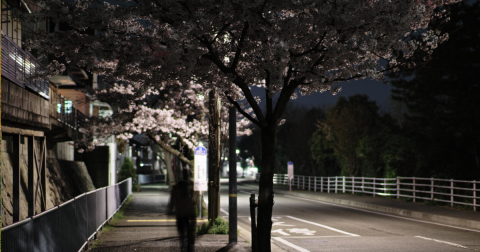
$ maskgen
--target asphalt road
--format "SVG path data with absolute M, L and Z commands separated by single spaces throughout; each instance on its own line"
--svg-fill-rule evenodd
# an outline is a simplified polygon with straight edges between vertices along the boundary
M 287 251 L 297 252 L 318 251 L 463 251 L 480 251 L 480 231 L 464 229 L 441 224 L 442 225 L 401 217 L 390 216 L 386 214 L 363 210 L 302 198 L 276 194 L 274 199 L 275 203 L 273 210 L 272 242 Z M 258 186 L 249 184 L 238 184 L 238 225 L 250 232 L 249 203 L 250 193 L 254 193 L 258 196 Z M 228 185 L 222 185 L 221 192 L 221 207 L 223 215 L 228 215 Z

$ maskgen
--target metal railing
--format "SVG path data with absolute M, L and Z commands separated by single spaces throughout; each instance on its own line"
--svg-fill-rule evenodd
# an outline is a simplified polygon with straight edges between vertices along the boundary
M 33 55 L 26 51 L 25 51 L 2 31 L 1 34 L 1 54 L 2 62 L 1 60 L 2 75 L 23 88 L 27 87 L 34 91 L 45 98 L 49 100 L 49 83 L 48 79 L 41 79 L 35 78 L 38 73 L 46 71 L 45 69 Z
M 56 119 L 61 122 L 67 126 L 77 130 L 86 122 L 87 117 L 81 112 L 73 106 L 73 101 L 70 101 L 58 92 L 58 88 L 54 85 L 50 84 L 49 116 Z
M 480 206 L 480 181 L 470 181 L 447 179 L 424 178 L 410 177 L 383 178 L 363 177 L 347 177 L 343 176 L 329 177 L 321 177 L 297 175 L 292 178 L 291 184 L 292 188 L 319 192 L 332 193 L 347 193 L 360 193 L 383 196 L 388 196 L 411 198 L 414 202 L 418 199 L 429 201 L 433 201 L 449 203 L 453 208 L 454 204 L 472 206 L 474 211 Z M 273 183 L 279 185 L 289 185 L 288 174 L 274 174 Z M 257 174 L 256 181 L 259 181 L 260 174 Z
M 132 184 L 131 177 L 117 184 L 110 186 L 101 188 L 78 196 L 73 199 L 34 216 L 2 228 L 1 232 L 2 238 L 2 250 L 7 251 L 29 252 L 33 251 L 72 252 L 76 252 L 83 249 L 89 239 L 93 238 L 96 234 L 121 206 L 131 193 Z

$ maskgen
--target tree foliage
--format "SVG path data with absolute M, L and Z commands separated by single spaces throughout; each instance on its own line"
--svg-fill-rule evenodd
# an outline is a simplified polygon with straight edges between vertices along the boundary
M 418 170 L 413 173 L 417 175 L 469 179 L 480 176 L 480 102 L 480 86 L 479 82 L 480 60 L 480 4 L 477 0 L 472 3 L 464 2 L 449 6 L 451 23 L 432 22 L 430 26 L 440 29 L 450 33 L 449 41 L 439 46 L 431 56 L 430 61 L 420 68 L 410 71 L 399 72 L 391 75 L 394 80 L 393 98 L 405 104 L 407 108 L 405 127 L 407 139 L 414 143 L 418 158 L 417 162 Z M 420 158 L 425 161 L 419 163 Z

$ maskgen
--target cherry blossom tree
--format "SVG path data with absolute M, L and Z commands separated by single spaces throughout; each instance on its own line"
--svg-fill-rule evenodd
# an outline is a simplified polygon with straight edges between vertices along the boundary
M 194 80 L 206 90 L 217 88 L 223 103 L 235 106 L 238 112 L 261 128 L 262 152 L 262 166 L 259 187 L 258 224 L 258 251 L 270 251 L 270 232 L 272 227 L 274 152 L 276 127 L 282 122 L 282 114 L 288 102 L 300 95 L 329 91 L 336 94 L 339 90 L 337 83 L 362 78 L 369 78 L 385 82 L 384 73 L 414 67 L 419 64 L 411 57 L 415 54 L 424 54 L 425 61 L 438 44 L 448 39 L 448 34 L 426 28 L 432 18 L 448 18 L 440 6 L 461 0 L 378 0 L 362 1 L 340 0 L 273 0 L 231 1 L 208 0 L 188 1 L 166 0 L 145 0 L 121 1 L 116 5 L 94 0 L 76 1 L 70 4 L 59 0 L 45 0 L 42 4 L 49 7 L 36 14 L 24 15 L 20 18 L 33 20 L 47 16 L 55 23 L 63 22 L 70 24 L 71 30 L 40 35 L 38 40 L 26 43 L 29 48 L 44 48 L 45 53 L 61 56 L 93 72 L 106 75 L 112 83 L 121 81 L 122 85 L 134 87 L 135 96 L 141 97 L 149 90 L 163 90 L 165 82 L 178 81 L 186 91 L 192 87 L 187 84 Z M 154 125 L 153 113 L 137 104 L 136 110 L 148 119 L 133 122 L 127 127 L 163 127 Z M 252 87 L 262 87 L 265 94 L 258 98 L 252 93 Z M 92 35 L 82 33 L 87 28 L 94 28 L 97 32 Z M 413 33 L 423 33 L 420 41 L 409 35 Z M 265 100 L 266 109 L 262 110 L 259 105 L 260 100 Z M 192 121 L 191 127 L 202 127 Z M 246 101 L 246 106 L 242 105 L 241 100 Z

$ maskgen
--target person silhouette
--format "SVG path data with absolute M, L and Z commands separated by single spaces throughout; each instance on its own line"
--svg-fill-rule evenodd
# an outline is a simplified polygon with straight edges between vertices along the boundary
M 190 172 L 187 168 L 182 170 L 183 179 L 176 184 L 172 189 L 171 194 L 168 212 L 172 213 L 173 208 L 175 208 L 176 221 L 180 244 L 181 251 L 194 252 L 195 237 L 196 223 L 196 214 L 195 207 L 193 199 L 193 183 L 190 179 Z

